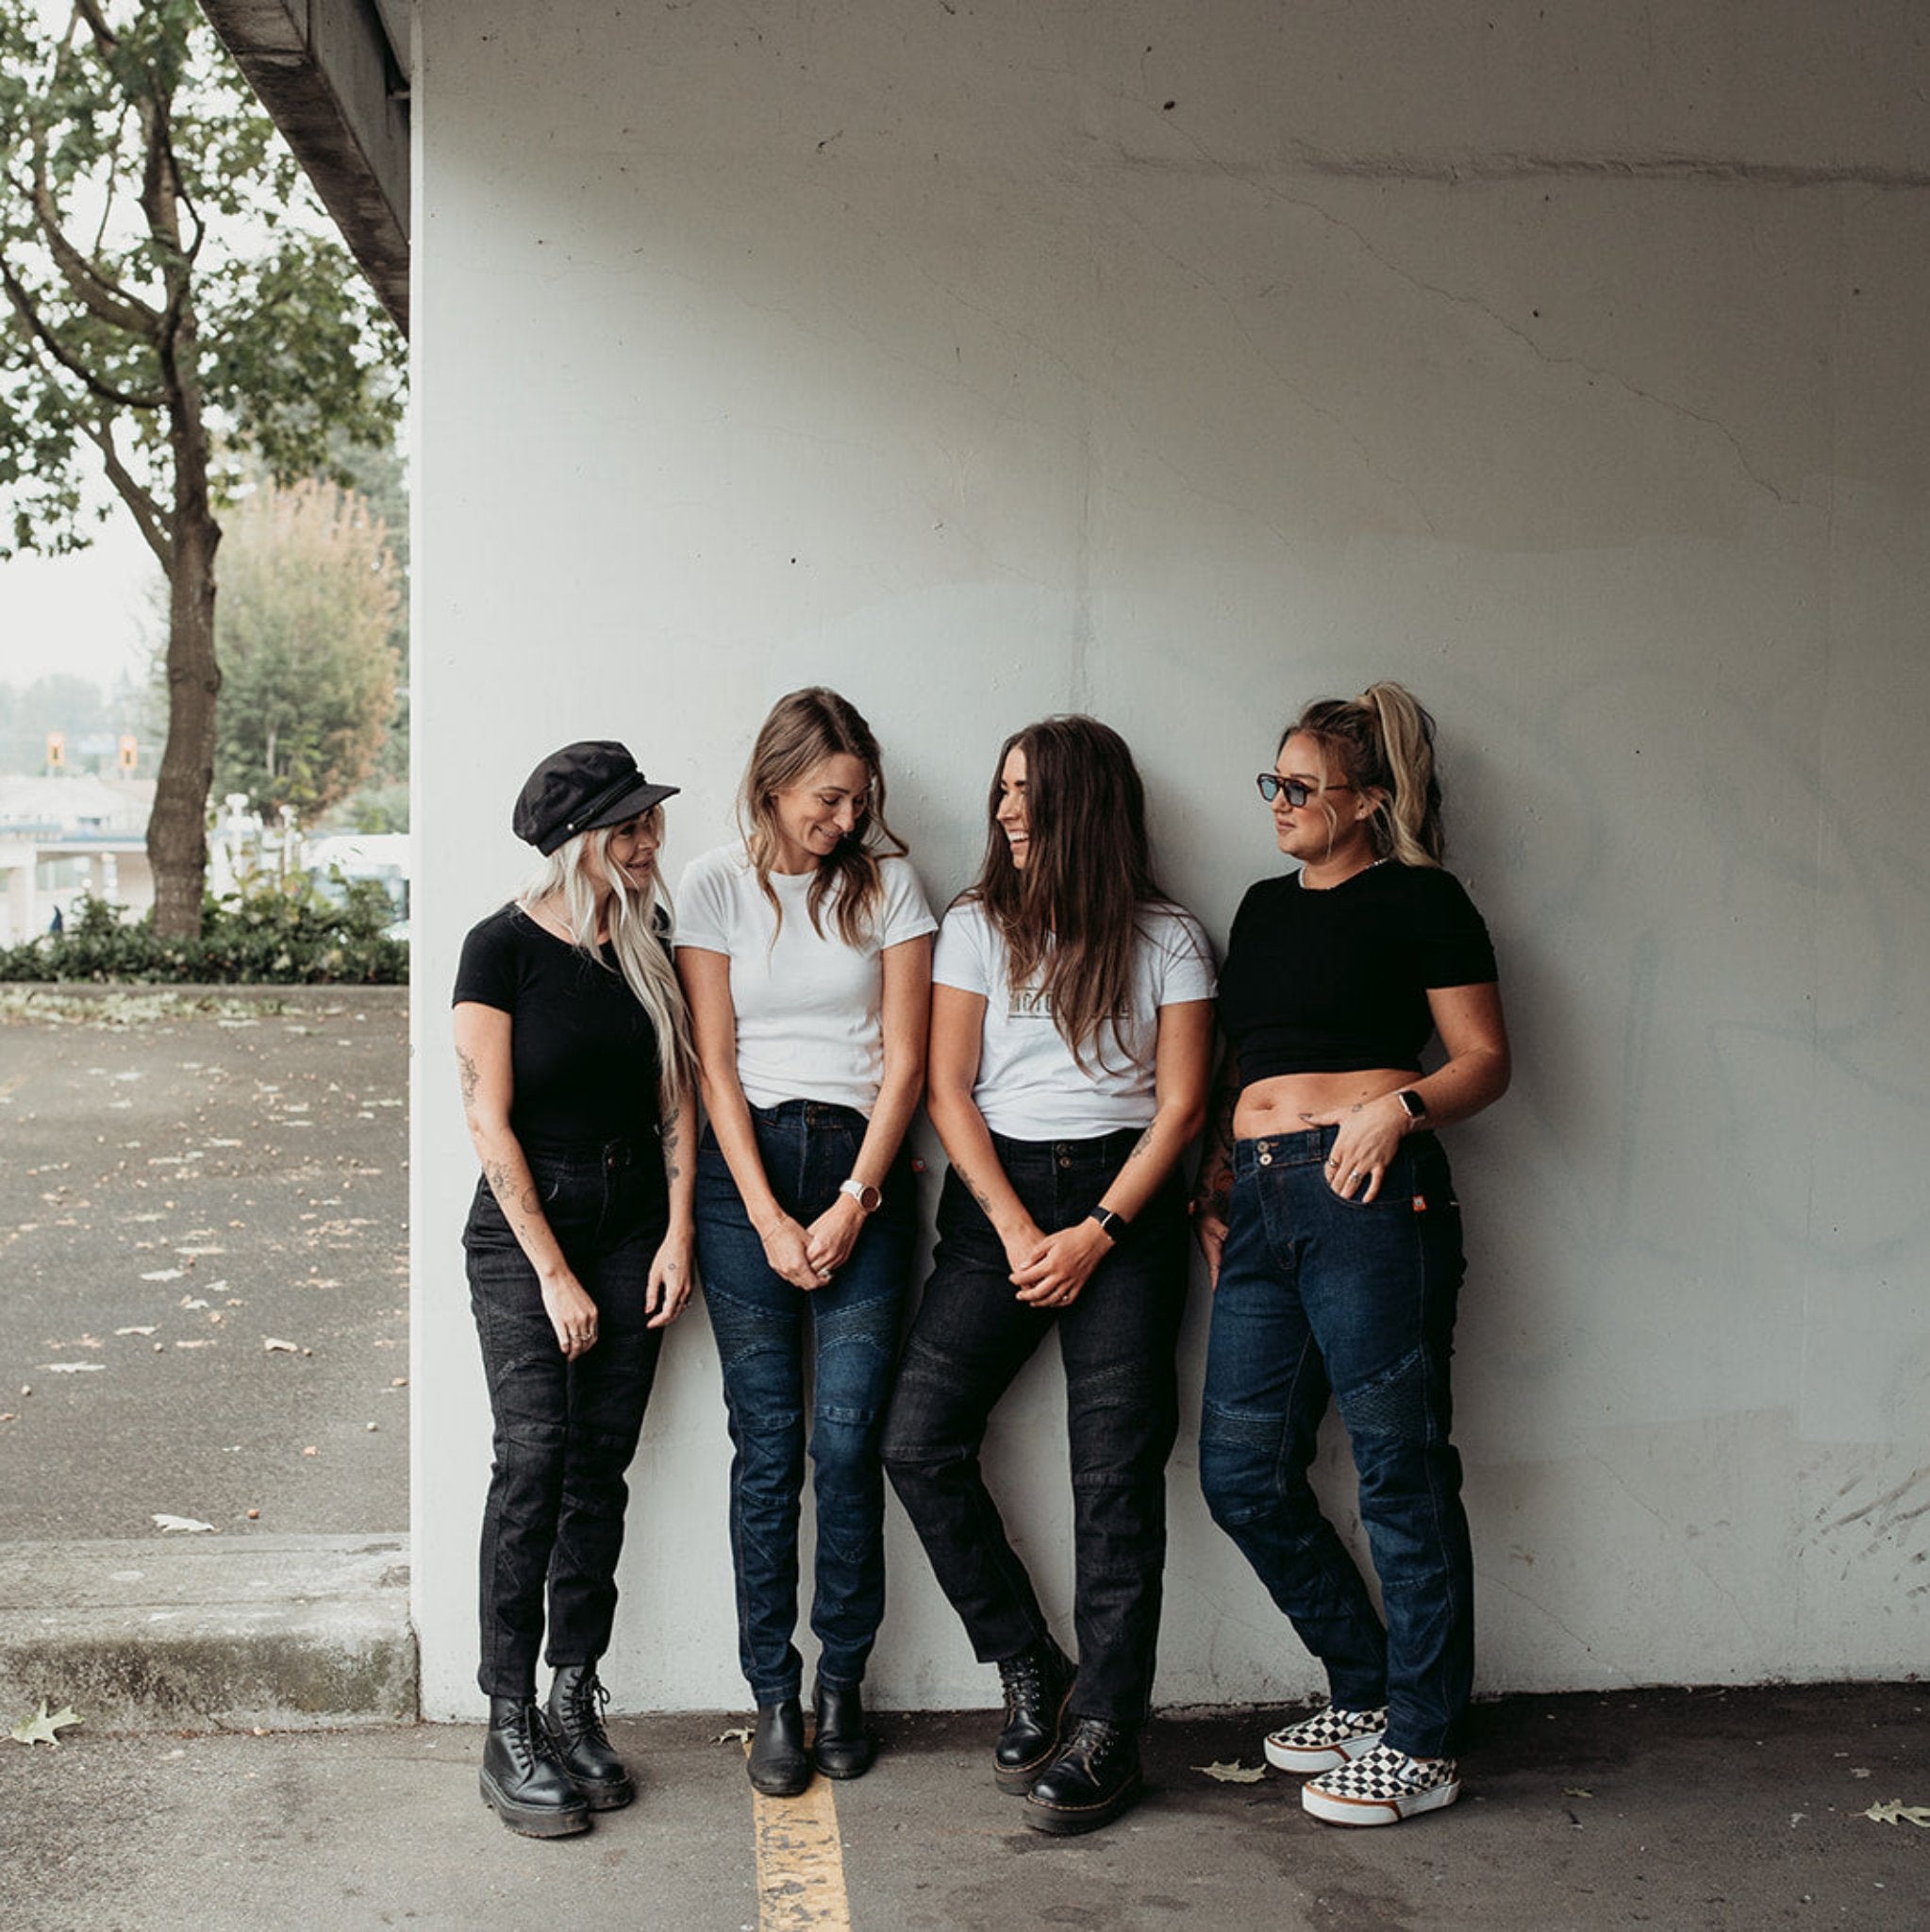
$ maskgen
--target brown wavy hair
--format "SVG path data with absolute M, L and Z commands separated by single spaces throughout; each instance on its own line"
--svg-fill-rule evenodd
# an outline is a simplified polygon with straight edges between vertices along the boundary
M 1445 850 L 1440 791 L 1434 759 L 1435 721 L 1410 691 L 1396 682 L 1381 681 L 1352 700 L 1325 699 L 1309 704 L 1281 734 L 1275 757 L 1294 734 L 1306 733 L 1318 742 L 1326 768 L 1319 774 L 1327 785 L 1339 779 L 1362 791 L 1376 790 L 1383 794 L 1367 824 L 1375 857 L 1409 866 L 1439 866 Z
M 773 707 L 757 735 L 742 779 L 738 805 L 739 820 L 760 888 L 782 924 L 783 911 L 769 879 L 779 844 L 774 794 L 798 784 L 827 758 L 846 754 L 861 760 L 869 774 L 868 805 L 850 834 L 818 863 L 806 901 L 814 931 L 824 935 L 823 910 L 831 902 L 840 938 L 848 945 L 861 945 L 870 936 L 885 897 L 879 858 L 907 856 L 908 849 L 884 820 L 885 781 L 877 741 L 861 713 L 839 693 L 821 686 L 790 692 Z
M 1141 907 L 1173 904 L 1153 874 L 1143 787 L 1129 748 L 1118 732 L 1089 715 L 1053 716 L 1017 731 L 1001 747 L 989 795 L 990 828 L 980 873 L 960 900 L 978 903 L 1006 945 L 1011 991 L 1037 985 L 1049 996 L 1055 1025 L 1082 1070 L 1089 1051 L 1105 1065 L 1104 1033 L 1128 1007 Z M 997 817 L 1005 761 L 1015 748 L 1024 755 L 1029 845 L 1027 866 L 1017 868 Z

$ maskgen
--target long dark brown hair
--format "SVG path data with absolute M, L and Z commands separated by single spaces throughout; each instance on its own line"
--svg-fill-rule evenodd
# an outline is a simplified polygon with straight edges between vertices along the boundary
M 1353 700 L 1323 699 L 1311 703 L 1282 733 L 1275 755 L 1297 732 L 1311 736 L 1318 744 L 1327 768 L 1320 774 L 1328 785 L 1339 779 L 1362 791 L 1378 790 L 1383 795 L 1367 824 L 1375 857 L 1409 866 L 1439 866 L 1445 851 L 1440 788 L 1434 767 L 1435 720 L 1402 684 L 1382 680 Z
M 1074 714 L 1051 717 L 1017 731 L 1001 747 L 989 796 L 990 829 L 980 874 L 961 898 L 980 905 L 1007 947 L 1011 991 L 1038 985 L 1049 998 L 1055 1025 L 1083 1070 L 1088 1051 L 1105 1062 L 1103 1032 L 1127 1009 L 1141 907 L 1173 904 L 1153 874 L 1142 784 L 1129 748 L 1117 732 L 1091 717 Z M 1029 846 L 1026 867 L 1017 868 L 997 818 L 1005 762 L 1015 748 L 1024 755 Z
M 890 829 L 884 817 L 885 780 L 876 740 L 860 712 L 829 688 L 814 687 L 792 691 L 775 703 L 760 729 L 744 774 L 739 800 L 740 821 L 759 885 L 781 923 L 784 913 L 769 879 L 778 846 L 775 793 L 800 783 L 813 769 L 834 756 L 852 755 L 865 765 L 870 782 L 867 806 L 849 835 L 818 862 L 806 898 L 813 929 L 823 935 L 822 910 L 831 900 L 840 937 L 848 946 L 865 943 L 884 900 L 884 885 L 878 860 L 881 856 L 905 857 L 908 848 Z

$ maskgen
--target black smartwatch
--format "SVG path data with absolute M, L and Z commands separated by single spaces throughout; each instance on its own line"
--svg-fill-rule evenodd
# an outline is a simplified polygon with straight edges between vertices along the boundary
M 1428 1109 L 1424 1099 L 1413 1089 L 1399 1091 L 1395 1097 L 1411 1123 L 1420 1124 L 1428 1120 Z
M 1089 1218 L 1097 1222 L 1103 1231 L 1117 1244 L 1130 1226 L 1130 1223 L 1123 1217 L 1103 1206 L 1097 1206 L 1090 1213 Z

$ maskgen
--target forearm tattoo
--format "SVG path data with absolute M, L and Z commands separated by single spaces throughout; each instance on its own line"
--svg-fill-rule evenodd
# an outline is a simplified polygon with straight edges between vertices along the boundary
M 679 1134 L 678 1124 L 673 1121 L 664 1130 L 661 1137 L 662 1151 L 667 1181 L 674 1184 L 679 1178 L 680 1171 L 677 1159 Z
M 473 1057 L 459 1047 L 456 1049 L 463 1108 L 466 1118 L 474 1115 L 476 1092 L 479 1085 L 479 1071 Z

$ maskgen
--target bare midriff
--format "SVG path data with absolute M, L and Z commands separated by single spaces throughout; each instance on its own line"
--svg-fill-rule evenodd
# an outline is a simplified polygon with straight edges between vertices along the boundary
M 1237 1101 L 1233 1124 L 1236 1139 L 1244 1140 L 1306 1130 L 1308 1124 L 1303 1116 L 1343 1110 L 1366 1104 L 1411 1085 L 1422 1076 L 1411 1071 L 1381 1069 L 1340 1073 L 1309 1073 L 1277 1075 L 1243 1087 Z

